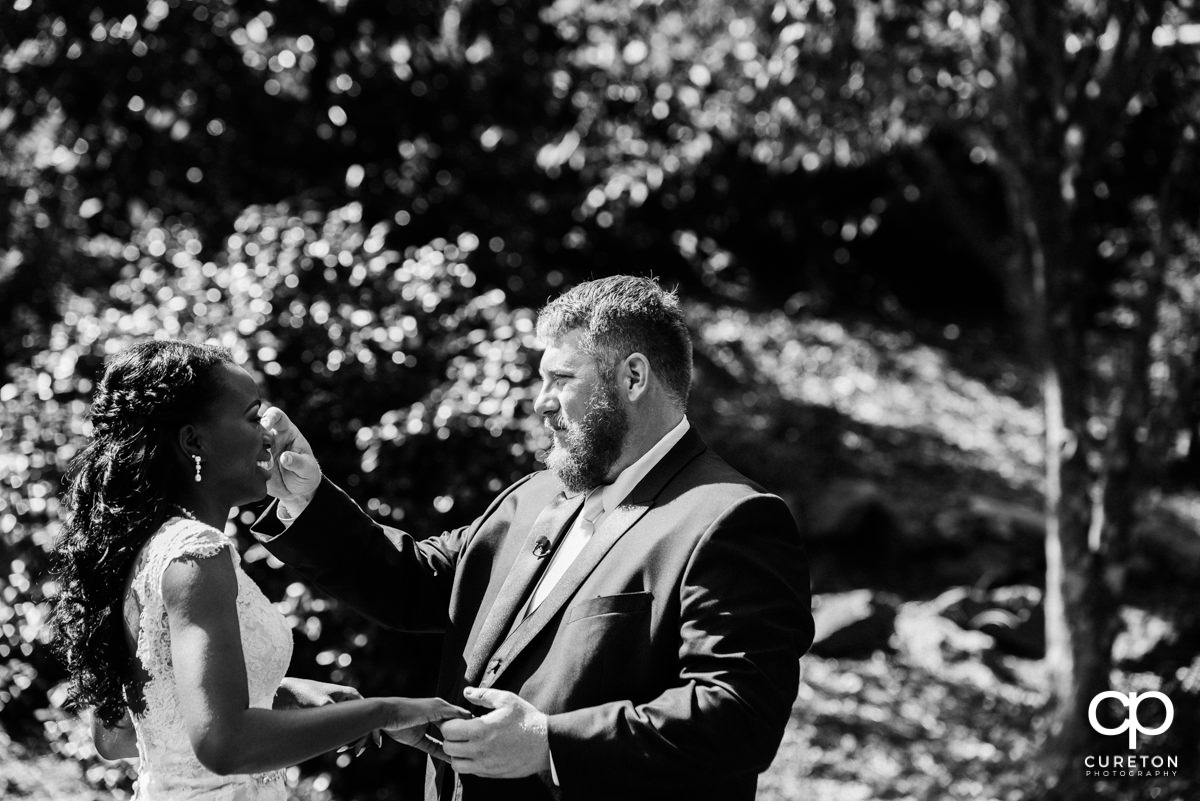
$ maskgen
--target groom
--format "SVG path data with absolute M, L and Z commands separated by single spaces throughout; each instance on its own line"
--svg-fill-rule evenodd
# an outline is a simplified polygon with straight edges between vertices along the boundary
M 437 694 L 475 709 L 476 718 L 442 724 L 446 762 L 431 761 L 426 798 L 453 799 L 754 799 L 757 775 L 770 765 L 780 742 L 798 686 L 798 661 L 812 640 L 808 567 L 797 526 L 784 503 L 740 475 L 708 448 L 684 415 L 691 378 L 691 340 L 676 298 L 649 279 L 620 276 L 583 283 L 550 303 L 539 315 L 537 331 L 546 347 L 540 363 L 542 386 L 534 408 L 554 433 L 547 469 L 506 488 L 472 524 L 423 540 L 373 522 L 342 490 L 323 479 L 306 440 L 277 409 L 265 422 L 276 431 L 277 472 L 270 485 L 278 508 L 256 524 L 260 538 L 285 529 L 266 544 L 275 555 L 307 574 L 314 583 L 382 623 L 409 631 L 444 632 Z

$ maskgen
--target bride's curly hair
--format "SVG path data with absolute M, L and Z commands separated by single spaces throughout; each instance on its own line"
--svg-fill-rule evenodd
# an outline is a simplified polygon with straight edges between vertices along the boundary
M 132 564 L 142 545 L 169 517 L 168 493 L 172 485 L 188 478 L 172 454 L 172 444 L 182 425 L 199 420 L 221 390 L 218 366 L 232 361 L 228 352 L 220 348 L 177 341 L 153 341 L 134 345 L 109 359 L 91 406 L 92 438 L 71 463 L 66 478 L 65 502 L 69 513 L 51 559 L 59 586 L 50 621 L 52 642 L 65 661 L 69 676 L 68 703 L 75 708 L 94 708 L 96 715 L 110 727 L 119 722 L 127 708 L 140 715 L 144 710 L 144 677 L 128 645 L 123 625 L 123 595 Z

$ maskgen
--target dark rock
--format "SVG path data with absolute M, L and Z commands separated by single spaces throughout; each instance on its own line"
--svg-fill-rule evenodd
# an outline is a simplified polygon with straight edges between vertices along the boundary
M 868 586 L 898 590 L 893 581 L 897 575 L 895 568 L 906 549 L 904 534 L 897 518 L 877 486 L 870 482 L 858 481 L 835 481 L 818 497 L 810 501 L 807 508 L 807 541 L 812 559 L 813 586 L 817 592 L 835 592 Z
M 947 581 L 983 587 L 997 587 L 1016 584 L 1032 584 L 1043 580 L 1045 572 L 1044 549 L 1044 517 L 1035 507 L 972 494 L 948 504 L 930 523 L 931 537 L 940 543 L 940 547 L 930 549 L 930 560 Z
M 807 518 L 810 540 L 814 543 L 823 545 L 831 542 L 842 543 L 848 540 L 858 540 L 864 537 L 878 537 L 881 532 L 890 533 L 897 528 L 896 520 L 878 486 L 868 481 L 843 480 L 833 482 L 817 498 L 810 502 L 807 511 Z
M 1031 659 L 1041 659 L 1045 653 L 1045 624 L 1041 601 L 1042 593 L 1038 588 L 1030 586 L 1014 586 L 987 591 L 981 590 L 969 590 L 956 600 L 951 601 L 942 609 L 941 614 L 964 629 L 983 632 L 993 638 L 997 650 L 1011 655 Z
M 890 598 L 865 590 L 822 595 L 814 597 L 815 636 L 811 652 L 815 655 L 827 658 L 865 658 L 879 650 L 891 650 L 890 642 L 897 613 L 897 603 Z
M 1033 506 L 1001 500 L 982 495 L 971 495 L 964 504 L 954 506 L 945 510 L 935 518 L 934 525 L 939 534 L 949 540 L 970 541 L 983 537 L 994 540 L 1023 545 L 1040 544 L 1045 535 L 1045 517 L 1041 509 Z

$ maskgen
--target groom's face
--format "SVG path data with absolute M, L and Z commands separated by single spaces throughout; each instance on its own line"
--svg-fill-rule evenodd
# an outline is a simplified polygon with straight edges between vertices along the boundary
M 590 489 L 611 480 L 610 471 L 620 457 L 629 427 L 628 411 L 617 391 L 614 369 L 607 369 L 578 347 L 579 331 L 572 331 L 548 346 L 539 365 L 543 384 L 534 406 L 553 433 L 553 443 L 546 461 L 569 491 L 576 492 Z

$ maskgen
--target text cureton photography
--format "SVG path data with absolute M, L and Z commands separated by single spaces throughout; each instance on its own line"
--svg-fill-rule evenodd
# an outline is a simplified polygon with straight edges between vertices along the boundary
M 1111 778 L 1116 777 L 1143 777 L 1177 776 L 1179 761 L 1177 755 L 1119 755 L 1090 755 L 1084 758 L 1085 775 L 1091 777 Z

